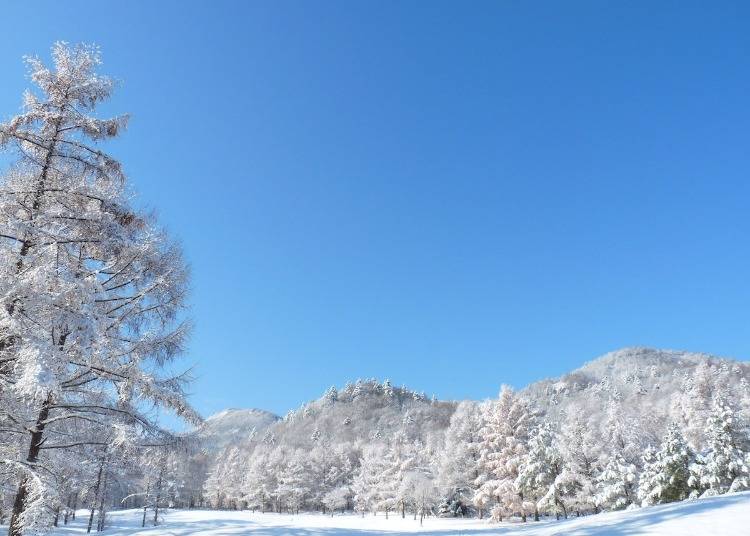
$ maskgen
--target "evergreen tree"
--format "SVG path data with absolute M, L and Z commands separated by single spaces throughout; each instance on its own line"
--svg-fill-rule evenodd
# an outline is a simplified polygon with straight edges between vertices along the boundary
M 614 510 L 624 509 L 633 504 L 636 498 L 637 482 L 637 471 L 635 465 L 626 461 L 621 454 L 615 452 L 608 460 L 602 471 L 596 478 L 598 492 L 596 500 L 603 508 Z
M 549 423 L 543 423 L 534 430 L 529 441 L 528 452 L 521 466 L 516 480 L 516 484 L 525 501 L 524 510 L 531 509 L 534 513 L 535 522 L 539 520 L 539 505 L 545 507 L 551 504 L 555 506 L 559 503 L 558 492 L 555 486 L 555 479 L 562 473 L 562 459 L 553 444 L 553 432 Z M 552 496 L 547 497 L 549 490 L 553 490 Z
M 689 497 L 691 491 L 690 482 L 690 468 L 695 460 L 695 455 L 683 437 L 676 423 L 672 423 L 669 427 L 660 449 L 655 455 L 648 453 L 648 459 L 644 460 L 646 464 L 644 471 L 647 476 L 640 481 L 638 495 L 644 505 L 665 503 L 683 500 Z
M 706 423 L 707 452 L 693 468 L 696 474 L 693 483 L 705 490 L 707 495 L 713 495 L 750 489 L 750 475 L 748 469 L 748 438 L 746 430 L 742 428 L 738 419 L 738 414 L 724 396 L 717 396 L 714 402 L 709 416 Z

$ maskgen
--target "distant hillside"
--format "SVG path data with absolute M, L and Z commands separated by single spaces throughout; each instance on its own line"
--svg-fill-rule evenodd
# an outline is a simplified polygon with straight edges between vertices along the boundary
M 288 446 L 305 448 L 317 443 L 322 444 L 366 442 L 370 443 L 385 442 L 398 430 L 402 430 L 409 437 L 427 442 L 436 435 L 440 435 L 447 427 L 455 407 L 453 402 L 430 400 L 423 394 L 401 387 L 393 387 L 388 380 L 381 382 L 371 379 L 348 384 L 339 390 L 332 386 L 318 399 L 304 404 L 297 410 L 288 413 L 283 420 L 269 427 L 264 438 L 264 442 L 279 442 Z
M 208 417 L 193 434 L 198 438 L 202 447 L 209 451 L 218 451 L 232 444 L 245 442 L 260 434 L 264 433 L 267 428 L 281 419 L 271 412 L 259 409 L 227 409 Z
M 425 442 L 439 437 L 447 427 L 457 403 L 450 401 L 429 400 L 424 394 L 373 379 L 350 383 L 339 389 L 331 387 L 318 399 L 305 403 L 298 409 L 290 412 L 282 419 L 267 411 L 256 409 L 229 409 L 209 417 L 196 433 L 207 450 L 215 451 L 245 443 L 283 444 L 295 448 L 307 448 L 315 444 L 325 444 L 387 441 L 398 429 Z M 634 347 L 608 353 L 559 378 L 547 379 L 532 383 L 521 391 L 543 413 L 555 420 L 564 413 L 570 415 L 583 411 L 596 422 L 603 422 L 609 403 L 614 400 L 620 401 L 624 412 L 640 415 L 646 412 L 652 415 L 653 431 L 659 431 L 674 412 L 677 396 L 692 388 L 697 367 L 702 367 L 705 379 L 718 389 L 742 390 L 750 378 L 750 363 L 721 358 L 701 353 Z M 498 388 L 503 380 L 502 375 L 497 373 Z
M 750 379 L 750 363 L 717 357 L 701 353 L 633 347 L 606 354 L 559 378 L 543 380 L 530 385 L 522 391 L 551 421 L 567 415 L 585 414 L 590 422 L 604 423 L 606 413 L 612 402 L 616 401 L 626 417 L 637 417 L 643 428 L 640 433 L 653 436 L 653 443 L 661 437 L 665 424 L 681 413 L 680 406 L 689 403 L 699 404 L 701 388 L 707 393 L 729 391 L 738 394 L 746 390 Z M 695 437 L 697 444 L 701 438 Z

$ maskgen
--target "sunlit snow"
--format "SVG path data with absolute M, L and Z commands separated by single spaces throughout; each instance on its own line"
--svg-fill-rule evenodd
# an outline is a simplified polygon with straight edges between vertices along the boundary
M 339 515 L 332 517 L 320 514 L 289 515 L 252 513 L 248 511 L 175 510 L 166 512 L 164 523 L 157 527 L 140 528 L 142 512 L 136 509 L 109 513 L 109 528 L 103 534 L 109 536 L 217 536 L 241 535 L 262 536 L 343 536 L 349 534 L 363 536 L 412 533 L 434 536 L 506 535 L 550 536 L 556 535 L 615 536 L 638 535 L 682 536 L 686 535 L 719 536 L 747 534 L 750 530 L 750 491 L 715 497 L 619 512 L 613 512 L 562 521 L 521 522 L 492 524 L 475 519 L 464 520 L 426 517 L 423 528 L 409 516 L 405 519 L 392 515 L 386 520 L 384 515 L 360 517 L 356 515 Z M 53 532 L 55 536 L 85 533 L 86 512 L 81 511 L 75 524 Z

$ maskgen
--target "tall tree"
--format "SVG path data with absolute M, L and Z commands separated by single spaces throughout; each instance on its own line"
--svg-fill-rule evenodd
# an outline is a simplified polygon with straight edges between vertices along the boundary
M 498 399 L 487 406 L 487 413 L 481 434 L 482 438 L 479 449 L 478 471 L 479 475 L 475 482 L 478 488 L 474 497 L 475 505 L 480 509 L 489 504 L 494 504 L 491 512 L 493 519 L 500 520 L 515 513 L 525 514 L 523 495 L 516 483 L 520 467 L 525 455 L 530 431 L 533 427 L 534 415 L 527 404 L 508 386 L 503 386 Z
M 475 402 L 464 401 L 459 403 L 451 418 L 449 427 L 446 431 L 444 444 L 439 456 L 438 465 L 438 486 L 444 498 L 440 508 L 441 515 L 448 516 L 464 516 L 470 513 L 471 500 L 475 490 L 475 482 L 478 476 L 477 469 L 478 453 L 482 422 L 479 407 Z
M 596 499 L 596 476 L 601 469 L 599 463 L 601 455 L 601 445 L 590 424 L 578 413 L 572 418 L 567 420 L 562 427 L 561 442 L 561 448 L 566 468 L 575 484 L 572 490 L 571 509 L 579 514 L 588 511 L 599 512 L 599 505 Z
M 179 248 L 156 226 L 154 219 L 131 208 L 120 163 L 99 148 L 98 143 L 118 135 L 126 125 L 127 116 L 101 119 L 95 115 L 95 108 L 112 94 L 113 81 L 95 72 L 101 60 L 97 48 L 56 43 L 52 50 L 54 68 L 47 68 L 38 58 L 27 58 L 31 78 L 39 90 L 25 92 L 23 113 L 0 125 L 0 146 L 14 153 L 18 160 L 0 180 L 0 383 L 23 403 L 9 419 L 18 432 L 28 434 L 27 449 L 12 463 L 19 479 L 9 531 L 10 536 L 20 536 L 25 527 L 41 523 L 55 492 L 40 464 L 44 450 L 68 448 L 81 444 L 102 442 L 90 430 L 107 430 L 113 421 L 142 431 L 159 432 L 152 420 L 141 411 L 148 400 L 190 419 L 199 420 L 183 396 L 184 377 L 162 377 L 163 366 L 181 352 L 189 327 L 178 319 L 185 304 L 188 274 Z M 67 426 L 63 436 L 59 428 L 69 422 L 81 423 L 80 427 Z M 69 432 L 86 428 L 83 437 Z

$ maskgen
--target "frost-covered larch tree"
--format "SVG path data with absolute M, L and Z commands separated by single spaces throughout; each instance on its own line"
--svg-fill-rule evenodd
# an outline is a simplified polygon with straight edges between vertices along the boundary
M 482 419 L 479 405 L 469 401 L 464 401 L 459 403 L 451 418 L 449 427 L 446 431 L 443 448 L 440 452 L 438 462 L 438 480 L 437 484 L 443 496 L 443 501 L 440 506 L 440 516 L 465 516 L 469 514 L 472 497 L 476 489 L 475 482 L 478 476 L 477 467 L 479 452 L 480 431 L 482 427 Z
M 498 400 L 486 406 L 488 411 L 484 421 L 484 426 L 481 433 L 482 439 L 479 448 L 478 471 L 479 475 L 475 482 L 478 488 L 474 497 L 475 504 L 479 509 L 494 503 L 491 511 L 493 519 L 501 521 L 505 517 L 525 511 L 522 495 L 516 484 L 519 469 L 526 453 L 529 435 L 534 423 L 534 415 L 527 404 L 508 386 L 502 386 Z
M 71 448 L 79 444 L 99 441 L 90 429 L 106 430 L 112 421 L 132 426 L 134 430 L 157 430 L 142 410 L 149 401 L 190 419 L 199 419 L 184 399 L 182 378 L 161 376 L 164 365 L 182 350 L 189 326 L 178 319 L 185 305 L 188 275 L 180 250 L 156 225 L 153 217 L 136 211 L 130 204 L 122 166 L 98 146 L 100 142 L 117 136 L 126 125 L 127 116 L 102 119 L 95 115 L 96 107 L 112 94 L 113 82 L 96 72 L 101 60 L 97 48 L 56 43 L 52 49 L 53 69 L 36 58 L 28 58 L 29 76 L 39 91 L 25 93 L 22 113 L 0 125 L 0 146 L 18 159 L 0 181 L 0 382 L 3 390 L 22 402 L 3 421 L 27 437 L 25 452 L 9 460 L 19 481 L 9 531 L 12 536 L 19 536 L 26 527 L 46 523 L 48 508 L 56 499 L 47 471 L 40 470 L 45 450 Z M 78 430 L 87 430 L 84 438 L 75 434 Z
M 571 508 L 579 515 L 584 512 L 591 511 L 598 513 L 600 507 L 596 498 L 596 477 L 601 469 L 599 463 L 601 452 L 601 445 L 592 428 L 579 414 L 563 424 L 561 436 L 561 448 L 567 470 L 575 484 L 572 489 Z
M 355 510 L 363 516 L 367 511 L 371 511 L 375 514 L 381 499 L 379 487 L 381 480 L 381 476 L 384 472 L 385 468 L 385 448 L 381 445 L 370 445 L 363 448 L 359 468 L 353 479 L 352 486 L 354 505 Z
M 384 457 L 384 469 L 380 476 L 377 486 L 380 492 L 379 508 L 385 512 L 387 519 L 389 511 L 397 509 L 401 512 L 402 519 L 405 515 L 406 503 L 406 497 L 403 492 L 402 485 L 406 475 L 418 465 L 418 447 L 411 442 L 403 429 L 396 432 L 390 442 Z

